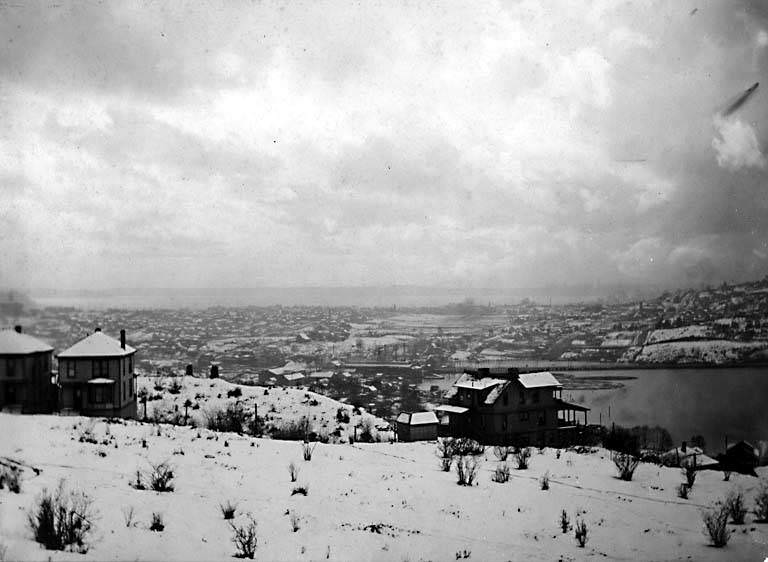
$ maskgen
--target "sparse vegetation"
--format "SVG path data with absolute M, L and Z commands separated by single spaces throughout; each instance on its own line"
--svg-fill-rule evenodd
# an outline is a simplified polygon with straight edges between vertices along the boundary
M 560 517 L 558 522 L 563 534 L 566 534 L 571 528 L 570 520 L 566 509 L 561 509 Z
M 725 506 L 731 519 L 732 523 L 740 525 L 744 523 L 745 517 L 747 512 L 747 508 L 744 499 L 743 493 L 739 490 L 732 490 L 726 497 L 725 502 Z
M 122 509 L 123 519 L 126 527 L 129 528 L 133 525 L 134 516 L 135 514 L 135 510 L 133 506 L 124 506 Z
M 515 453 L 515 448 L 511 446 L 495 446 L 493 450 L 494 454 L 498 460 L 502 461 L 506 461 L 508 456 Z
M 242 434 L 251 421 L 249 413 L 248 415 L 239 404 L 232 402 L 227 405 L 226 408 L 214 408 L 205 412 L 205 424 L 208 429 L 221 432 L 230 432 Z
M 139 469 L 137 469 L 135 479 L 130 485 L 137 490 L 144 490 L 149 489 L 159 492 L 173 492 L 175 488 L 173 482 L 175 475 L 172 467 L 169 463 L 165 462 L 155 463 L 150 465 L 150 469 L 144 473 Z
M 92 499 L 83 492 L 74 490 L 67 490 L 64 481 L 60 480 L 58 489 L 52 494 L 45 488 L 28 515 L 28 523 L 33 533 L 35 540 L 49 550 L 71 550 L 82 553 L 86 553 L 88 549 L 87 540 L 89 534 L 92 529 L 95 512 L 92 506 Z
M 574 528 L 574 535 L 577 543 L 579 547 L 584 548 L 588 540 L 588 528 L 586 523 L 584 519 L 577 519 Z
M 176 395 L 180 393 L 182 389 L 182 385 L 181 384 L 177 378 L 173 378 L 173 379 L 168 389 L 168 393 Z
M 294 462 L 292 460 L 288 466 L 289 475 L 290 475 L 291 482 L 296 482 L 300 469 L 296 466 Z
M 292 491 L 291 496 L 299 494 L 305 496 L 309 495 L 308 494 L 309 486 L 306 484 L 299 486 L 293 488 Z
M 21 485 L 22 479 L 20 470 L 14 467 L 4 467 L 0 467 L 0 491 L 6 487 L 7 487 L 10 492 L 18 494 L 21 492 Z
M 238 398 L 242 396 L 242 391 L 241 387 L 238 386 L 233 389 L 228 390 L 227 395 L 230 398 Z
M 448 458 L 452 458 L 454 451 L 454 439 L 449 437 L 446 438 L 438 439 L 436 454 L 439 458 L 443 459 Z
M 278 425 L 273 424 L 269 431 L 273 439 L 300 441 L 304 441 L 309 435 L 310 422 L 305 416 L 300 420 L 288 420 L 284 421 Z
M 317 443 L 312 444 L 306 441 L 303 444 L 303 459 L 306 461 L 311 461 L 315 449 L 317 445 Z
M 545 491 L 550 489 L 549 488 L 549 484 L 550 478 L 549 471 L 547 471 L 540 477 L 539 481 L 541 489 Z
M 682 468 L 681 466 L 681 471 L 686 480 L 689 489 L 693 488 L 696 478 L 698 468 L 695 461 L 694 462 L 686 463 Z
M 510 468 L 506 462 L 500 462 L 497 466 L 492 477 L 492 481 L 499 483 L 504 483 L 508 482 L 510 475 Z
M 682 499 L 688 499 L 689 497 L 689 491 L 690 489 L 687 483 L 683 482 L 684 483 L 680 483 L 677 489 L 677 496 Z
M 621 480 L 630 481 L 632 480 L 634 473 L 639 463 L 639 459 L 630 454 L 618 452 L 613 454 L 613 460 L 618 472 L 618 476 Z
M 457 484 L 465 486 L 472 486 L 476 480 L 479 464 L 476 458 L 470 455 L 458 457 L 456 461 L 456 472 L 458 477 Z
M 727 526 L 729 512 L 727 506 L 717 503 L 702 512 L 702 516 L 706 531 L 713 546 L 720 548 L 726 546 L 730 538 L 731 533 Z
M 753 510 L 756 520 L 763 523 L 768 522 L 768 482 L 763 481 L 755 497 L 755 507 Z
M 239 525 L 231 521 L 229 523 L 233 533 L 232 541 L 236 548 L 235 558 L 253 559 L 257 548 L 257 524 L 251 513 L 247 513 L 245 523 Z
M 530 448 L 526 447 L 518 449 L 515 453 L 516 466 L 518 470 L 526 470 L 529 465 L 529 460 L 531 456 Z
M 442 471 L 445 472 L 450 472 L 453 460 L 453 458 L 449 456 L 450 457 L 444 457 L 440 459 L 440 466 Z
M 290 515 L 290 519 L 291 529 L 293 533 L 297 532 L 300 528 L 300 523 L 301 521 L 299 516 L 294 512 L 293 511 Z
M 162 532 L 165 528 L 165 526 L 162 514 L 157 512 L 153 512 L 149 529 L 156 532 Z
M 475 440 L 470 438 L 462 437 L 454 439 L 452 445 L 453 451 L 453 455 L 464 456 L 478 456 L 484 454 L 485 450 L 485 447 Z
M 725 481 L 729 481 L 731 476 L 732 472 L 728 470 L 724 470 L 726 471 L 723 471 L 723 480 Z
M 230 520 L 234 519 L 237 509 L 237 503 L 234 503 L 228 500 L 224 503 L 219 504 L 222 515 L 225 520 Z

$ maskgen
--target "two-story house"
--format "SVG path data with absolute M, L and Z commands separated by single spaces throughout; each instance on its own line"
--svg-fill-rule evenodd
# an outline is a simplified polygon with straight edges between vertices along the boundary
M 549 372 L 519 374 L 512 370 L 492 374 L 488 368 L 475 371 L 466 371 L 445 395 L 446 403 L 436 409 L 443 415 L 441 433 L 454 436 L 467 436 L 488 444 L 551 445 L 558 446 L 569 442 L 573 432 L 582 424 L 578 414 L 583 414 L 583 425 L 587 425 L 587 413 L 590 409 L 580 405 L 568 403 L 562 400 L 562 384 Z
M 136 350 L 125 343 L 125 330 L 121 330 L 119 341 L 105 334 L 98 328 L 94 332 L 58 355 L 59 371 L 59 383 L 61 387 L 60 406 L 62 410 L 92 416 L 135 418 L 137 409 L 136 402 L 136 384 L 134 370 L 134 357 Z
M 57 393 L 55 375 L 52 371 L 52 359 L 53 347 L 35 337 L 22 333 L 21 325 L 14 328 L 0 331 L 0 409 L 6 409 L 29 413 L 48 413 L 55 410 Z

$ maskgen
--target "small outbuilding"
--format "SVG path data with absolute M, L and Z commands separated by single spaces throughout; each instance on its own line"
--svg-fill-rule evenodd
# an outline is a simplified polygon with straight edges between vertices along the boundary
M 725 453 L 720 455 L 718 459 L 723 470 L 727 470 L 755 476 L 757 476 L 755 469 L 758 465 L 759 455 L 758 449 L 748 442 L 742 440 L 728 447 Z
M 401 412 L 396 420 L 397 441 L 429 441 L 437 439 L 438 431 L 438 418 L 434 412 Z

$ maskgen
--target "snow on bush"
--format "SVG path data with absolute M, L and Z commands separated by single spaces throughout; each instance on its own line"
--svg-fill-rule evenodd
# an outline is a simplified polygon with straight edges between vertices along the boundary
M 720 548 L 725 546 L 730 538 L 730 532 L 727 528 L 729 513 L 727 506 L 717 502 L 702 512 L 702 517 L 705 527 L 706 532 L 713 546 Z
M 93 522 L 96 514 L 92 506 L 93 502 L 89 496 L 79 490 L 68 490 L 62 478 L 57 490 L 52 493 L 45 488 L 28 514 L 28 523 L 32 531 L 35 540 L 49 550 L 70 550 L 85 554 L 88 549 L 87 539 L 93 527 Z
M 253 559 L 257 548 L 257 524 L 252 514 L 247 513 L 245 522 L 239 525 L 234 522 L 230 521 L 230 526 L 233 533 L 232 541 L 235 545 L 236 549 L 235 557 L 242 558 Z

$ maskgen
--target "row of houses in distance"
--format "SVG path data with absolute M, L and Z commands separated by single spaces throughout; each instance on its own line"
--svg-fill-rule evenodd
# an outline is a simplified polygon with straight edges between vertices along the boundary
M 58 370 L 54 369 L 54 348 L 46 342 L 24 333 L 20 325 L 12 329 L 0 330 L 0 409 L 28 413 L 50 413 L 56 411 L 66 413 L 97 416 L 134 418 L 136 414 L 136 378 L 134 370 L 135 349 L 125 343 L 125 331 L 121 330 L 119 340 L 106 335 L 99 328 L 57 355 Z

